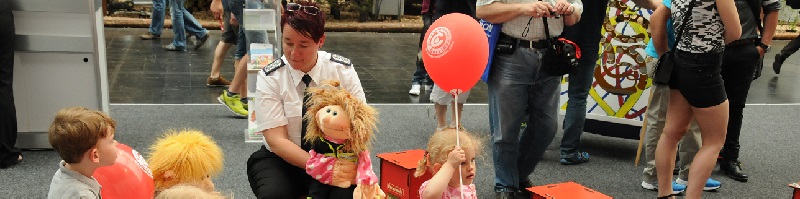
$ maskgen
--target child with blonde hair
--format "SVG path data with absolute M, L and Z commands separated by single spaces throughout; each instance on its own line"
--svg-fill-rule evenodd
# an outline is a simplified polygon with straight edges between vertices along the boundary
M 476 163 L 475 161 L 476 153 L 481 151 L 482 142 L 469 133 L 464 131 L 459 131 L 457 137 L 455 129 L 449 128 L 434 133 L 429 140 L 425 158 L 420 160 L 414 176 L 418 177 L 429 171 L 434 173 L 433 177 L 421 185 L 419 189 L 419 195 L 424 199 L 430 199 L 441 198 L 445 199 L 454 198 L 477 198 L 475 185 L 473 183 L 476 171 Z M 457 141 L 460 146 L 457 146 Z

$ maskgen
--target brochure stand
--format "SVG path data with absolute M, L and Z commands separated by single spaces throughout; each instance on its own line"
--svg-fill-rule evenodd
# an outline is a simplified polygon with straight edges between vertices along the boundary
M 249 110 L 253 110 L 258 105 L 254 99 L 256 88 L 256 83 L 258 74 L 264 66 L 281 57 L 281 31 L 279 26 L 281 6 L 279 0 L 247 0 L 243 14 L 243 26 L 247 40 L 247 49 L 251 59 L 242 61 L 248 61 L 247 68 L 247 97 Z M 247 128 L 245 131 L 245 142 L 263 142 L 263 137 L 260 132 L 256 132 L 257 126 L 255 122 L 257 116 L 255 111 L 249 111 Z

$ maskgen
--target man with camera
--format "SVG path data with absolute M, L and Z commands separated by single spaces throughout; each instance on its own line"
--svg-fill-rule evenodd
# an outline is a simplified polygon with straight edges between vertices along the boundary
M 550 44 L 545 28 L 547 26 L 550 37 L 562 34 L 564 26 L 571 26 L 579 21 L 582 11 L 582 3 L 578 0 L 561 0 L 549 1 L 527 0 L 478 0 L 476 7 L 477 17 L 496 24 L 503 24 L 487 82 L 488 86 L 490 129 L 493 140 L 493 155 L 495 170 L 495 198 L 507 198 L 530 197 L 525 188 L 530 187 L 532 184 L 528 177 L 533 171 L 546 149 L 553 139 L 557 130 L 557 110 L 559 95 L 559 86 L 562 75 L 544 73 L 543 56 Z M 527 128 L 519 134 L 521 122 L 527 122 Z M 528 122 L 522 119 L 525 115 L 529 116 Z

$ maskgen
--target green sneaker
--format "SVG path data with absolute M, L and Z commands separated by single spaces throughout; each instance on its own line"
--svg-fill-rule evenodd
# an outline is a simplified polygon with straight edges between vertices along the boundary
M 224 90 L 222 94 L 218 97 L 218 101 L 223 104 L 232 112 L 240 116 L 246 117 L 248 115 L 248 111 L 244 108 L 240 100 L 240 95 L 236 94 L 229 97 L 228 95 L 228 91 Z

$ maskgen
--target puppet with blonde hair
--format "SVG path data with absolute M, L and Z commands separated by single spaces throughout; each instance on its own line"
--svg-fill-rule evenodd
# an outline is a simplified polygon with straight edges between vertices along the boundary
M 179 185 L 194 186 L 202 189 L 208 192 L 214 192 L 215 190 L 211 177 L 218 175 L 223 170 L 223 154 L 218 145 L 214 142 L 212 138 L 197 130 L 186 129 L 181 131 L 173 130 L 169 130 L 150 147 L 151 152 L 148 160 L 149 166 L 152 171 L 155 188 L 156 196 L 163 191 Z
M 315 88 L 307 88 L 311 99 L 305 104 L 309 107 L 304 118 L 308 121 L 307 132 L 303 140 L 312 144 L 312 148 L 309 152 L 311 156 L 306 165 L 306 172 L 317 181 L 312 182 L 309 192 L 310 198 L 349 198 L 352 194 L 352 198 L 386 198 L 385 194 L 380 189 L 377 177 L 372 169 L 369 151 L 377 120 L 377 111 L 372 107 L 352 96 L 345 90 L 339 87 L 339 81 L 327 81 Z

